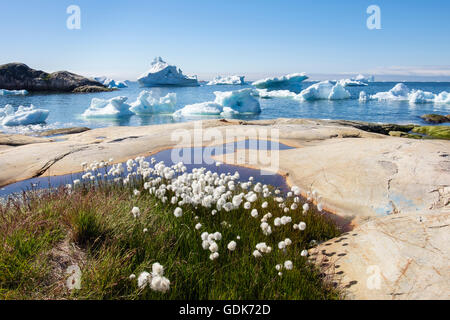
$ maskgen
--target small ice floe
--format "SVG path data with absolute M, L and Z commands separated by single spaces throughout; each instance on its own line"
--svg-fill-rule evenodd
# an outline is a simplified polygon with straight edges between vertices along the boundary
M 159 97 L 151 91 L 142 91 L 135 102 L 131 103 L 131 111 L 136 114 L 172 114 L 175 110 L 176 103 L 177 99 L 176 97 L 176 93 L 169 93 L 163 97 Z
M 138 79 L 139 84 L 144 87 L 161 86 L 200 86 L 196 77 L 190 77 L 183 74 L 181 70 L 176 67 L 165 62 L 161 57 L 157 57 L 152 62 L 150 70 L 148 71 L 140 77 Z
M 286 86 L 287 87 L 291 85 L 297 85 L 304 81 L 304 80 L 308 79 L 308 76 L 304 73 L 292 73 L 294 74 L 289 74 L 284 76 L 278 77 L 271 77 L 256 81 L 252 83 L 252 85 L 260 89 L 265 89 L 274 88 L 282 86 Z
M 219 115 L 224 116 L 236 114 L 257 114 L 261 113 L 261 110 L 259 102 L 254 96 L 254 90 L 250 89 L 243 89 L 243 90 L 220 92 L 218 91 L 214 92 L 216 97 L 214 101 L 199 103 L 185 106 L 184 108 L 179 110 L 174 113 L 174 116 L 201 115 L 210 115 L 217 116 Z
M 93 79 L 99 82 L 105 86 L 111 89 L 112 88 L 125 88 L 129 86 L 123 81 L 118 81 L 102 76 L 104 77 L 96 77 Z
M 100 118 L 117 117 L 133 115 L 133 112 L 130 111 L 130 105 L 126 103 L 128 97 L 119 96 L 108 100 L 96 98 L 92 99 L 90 107 L 82 114 L 83 117 L 88 118 Z
M 208 82 L 207 85 L 244 85 L 245 83 L 244 79 L 246 78 L 243 76 L 239 76 L 235 75 L 233 76 L 228 76 L 224 77 L 220 76 L 215 77 L 213 80 Z
M 34 108 L 33 104 L 29 106 L 31 107 L 19 106 L 16 112 L 11 105 L 7 105 L 3 108 L 0 108 L 0 123 L 4 126 L 18 126 L 25 125 L 40 124 L 45 122 L 49 114 L 48 110 Z
M 297 94 L 291 91 L 287 90 L 276 90 L 270 91 L 266 89 L 257 89 L 256 91 L 258 96 L 263 99 L 280 98 L 294 98 L 298 95 Z
M 369 95 L 363 91 L 360 94 L 360 101 L 362 102 L 370 100 L 385 101 L 407 101 L 411 104 L 436 103 L 450 103 L 450 93 L 444 91 L 438 94 L 421 90 L 411 90 L 403 83 L 399 83 L 390 90 L 386 92 L 379 92 L 373 95 Z
M 0 89 L 0 96 L 13 95 L 27 95 L 28 93 L 28 91 L 26 90 L 12 90 Z
M 299 94 L 294 98 L 303 101 L 326 100 L 341 100 L 350 98 L 350 93 L 339 83 L 334 84 L 329 81 L 323 81 L 312 85 Z

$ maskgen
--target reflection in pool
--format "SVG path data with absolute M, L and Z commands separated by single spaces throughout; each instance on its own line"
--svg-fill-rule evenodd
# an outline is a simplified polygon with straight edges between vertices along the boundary
M 211 158 L 212 156 L 232 153 L 239 149 L 256 150 L 287 150 L 293 148 L 275 141 L 258 140 L 250 139 L 241 141 L 229 143 L 219 146 L 179 148 L 164 150 L 146 158 L 146 162 L 153 158 L 158 162 L 162 161 L 169 166 L 179 162 L 179 160 L 172 161 L 172 155 L 177 155 L 177 158 L 195 160 L 200 159 L 200 161 L 189 161 L 196 163 L 190 164 L 188 160 L 185 164 L 188 172 L 195 168 L 203 167 L 218 174 L 239 172 L 241 181 L 247 181 L 251 176 L 256 181 L 279 188 L 283 192 L 287 192 L 289 188 L 283 176 L 275 173 L 263 172 L 261 170 L 232 165 L 224 164 L 216 167 L 216 161 Z M 0 189 L 0 197 L 5 197 L 12 194 L 32 189 L 55 188 L 68 184 L 72 184 L 73 180 L 80 179 L 84 172 L 79 172 L 70 174 L 58 176 L 38 177 L 11 184 Z M 129 173 L 125 170 L 125 176 Z

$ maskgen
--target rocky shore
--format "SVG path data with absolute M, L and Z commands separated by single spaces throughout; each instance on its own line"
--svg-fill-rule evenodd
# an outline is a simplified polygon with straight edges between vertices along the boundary
M 40 92 L 44 91 L 53 92 L 93 92 L 112 91 L 102 84 L 94 80 L 66 71 L 61 71 L 50 73 L 38 70 L 35 70 L 22 63 L 10 63 L 8 64 L 0 65 L 0 89 L 15 90 L 26 90 L 32 92 Z
M 251 122 L 228 120 L 217 120 L 138 127 L 111 127 L 85 131 L 61 132 L 58 138 L 0 135 L 0 168 L 0 186 L 38 176 L 59 175 L 80 171 L 80 163 L 113 158 L 115 162 L 121 162 L 139 155 L 149 155 L 158 151 L 179 145 L 179 139 L 174 139 L 174 132 L 181 132 L 185 136 L 193 133 L 195 127 L 202 126 L 203 130 L 210 129 L 225 136 L 227 129 L 237 133 L 238 139 L 261 138 L 260 133 L 270 129 L 278 129 L 279 141 L 296 148 L 279 151 L 279 164 L 277 171 L 287 177 L 288 184 L 300 186 L 304 193 L 313 189 L 320 193 L 325 209 L 353 221 L 354 230 L 340 238 L 321 244 L 310 252 L 311 258 L 328 271 L 333 270 L 339 282 L 348 293 L 348 298 L 365 299 L 418 299 L 423 298 L 448 299 L 450 290 L 449 249 L 450 203 L 450 141 L 429 139 L 417 140 L 385 135 L 400 128 L 385 128 L 383 134 L 375 125 L 350 122 L 300 119 L 278 119 Z M 220 161 L 233 163 L 242 160 L 239 164 L 247 165 L 248 159 L 221 158 Z M 211 141 L 191 139 L 198 145 L 209 145 Z

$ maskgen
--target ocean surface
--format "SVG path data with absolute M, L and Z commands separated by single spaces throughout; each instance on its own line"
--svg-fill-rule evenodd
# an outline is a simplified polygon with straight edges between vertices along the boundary
M 129 87 L 114 92 L 79 94 L 58 94 L 36 93 L 23 96 L 0 96 L 0 109 L 9 103 L 16 108 L 21 105 L 28 106 L 32 104 L 38 108 L 46 109 L 50 111 L 46 124 L 14 127 L 0 127 L 0 131 L 26 133 L 48 129 L 77 126 L 86 126 L 92 128 L 115 126 L 138 126 L 179 122 L 203 119 L 212 119 L 212 116 L 195 116 L 180 118 L 175 118 L 170 115 L 136 115 L 115 119 L 84 119 L 81 115 L 89 106 L 93 98 L 109 99 L 118 96 L 128 96 L 128 103 L 134 102 L 142 90 L 151 90 L 162 96 L 173 91 L 177 96 L 177 109 L 189 104 L 215 100 L 214 91 L 230 91 L 251 87 L 251 85 L 230 85 L 190 87 L 178 87 L 142 88 L 135 82 L 129 82 Z M 320 100 L 312 102 L 301 102 L 287 98 L 260 99 L 262 113 L 258 115 L 239 115 L 234 118 L 246 120 L 272 119 L 281 117 L 288 118 L 344 119 L 383 123 L 391 123 L 404 124 L 408 123 L 425 124 L 419 117 L 426 113 L 450 114 L 450 104 L 437 104 L 431 103 L 411 105 L 407 102 L 383 101 L 370 101 L 366 103 L 360 103 L 358 99 L 360 91 L 364 91 L 369 94 L 388 91 L 395 86 L 398 82 L 373 82 L 365 87 L 349 87 L 345 88 L 352 94 L 351 99 L 338 101 Z M 437 94 L 443 91 L 450 92 L 450 82 L 404 82 L 411 89 L 419 89 Z M 314 83 L 306 80 L 299 89 L 304 89 Z

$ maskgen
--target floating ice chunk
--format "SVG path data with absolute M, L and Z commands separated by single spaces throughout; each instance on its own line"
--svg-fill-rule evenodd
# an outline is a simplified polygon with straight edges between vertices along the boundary
M 96 98 L 92 98 L 90 107 L 81 115 L 87 118 L 104 118 L 113 117 L 128 116 L 134 114 L 129 110 L 130 106 L 124 102 L 127 101 L 127 97 L 120 96 L 107 100 Z
M 350 94 L 343 86 L 338 83 L 334 85 L 329 81 L 324 81 L 312 85 L 306 89 L 301 92 L 296 98 L 301 101 L 327 100 L 339 100 L 346 99 L 350 98 Z
M 341 100 L 350 98 L 351 95 L 350 94 L 341 84 L 336 84 L 332 89 L 328 97 L 329 100 Z
M 368 86 L 368 84 L 364 82 L 356 80 L 350 79 L 343 79 L 338 81 L 339 84 L 344 87 L 359 86 Z
M 279 77 L 275 77 L 267 78 L 253 82 L 252 85 L 260 89 L 265 89 L 277 87 L 288 87 L 291 85 L 297 85 L 309 78 L 307 77 L 305 73 L 293 73 L 295 74 L 290 74 L 285 76 Z
M 449 93 L 445 91 L 442 92 L 436 96 L 434 102 L 437 103 L 450 103 L 450 93 Z
M 233 76 L 225 76 L 227 77 L 218 76 L 211 81 L 208 82 L 207 85 L 244 85 L 245 83 L 244 79 L 246 78 L 243 76 L 239 76 L 235 75 Z
M 366 92 L 365 91 L 361 91 L 359 95 L 359 101 L 362 102 L 367 102 L 368 98 L 368 96 Z
M 396 85 L 390 90 L 386 92 L 379 92 L 369 97 L 369 100 L 377 100 L 381 101 L 388 100 L 394 101 L 392 100 L 401 101 L 405 101 L 409 100 L 409 95 L 410 91 L 408 87 L 404 84 L 403 83 L 399 83 Z
M 112 79 L 107 78 L 103 76 L 104 77 L 97 77 L 93 79 L 99 82 L 105 86 L 109 88 L 125 88 L 129 86 L 123 81 L 116 81 Z
M 202 102 L 204 103 L 199 103 L 188 105 L 187 105 L 182 109 L 179 110 L 174 113 L 174 116 L 178 116 L 199 115 L 206 115 L 219 116 L 223 111 L 223 107 L 220 105 L 216 103 L 212 102 Z
M 298 95 L 297 94 L 288 90 L 277 90 L 269 91 L 266 89 L 257 89 L 256 92 L 257 92 L 259 97 L 263 99 L 278 98 L 294 98 Z
M 28 91 L 26 90 L 12 90 L 0 89 L 0 96 L 13 95 L 27 95 L 28 93 Z
M 410 90 L 404 83 L 399 83 L 390 90 L 386 92 L 379 92 L 373 95 L 367 96 L 366 100 L 391 101 L 407 101 L 411 104 L 436 103 L 450 103 L 450 98 L 448 93 L 444 91 L 438 94 L 421 90 Z
M 23 106 L 19 106 L 17 111 L 14 111 L 14 108 L 10 105 L 6 105 L 5 108 L 0 108 L 0 121 L 3 126 L 13 126 L 28 125 L 44 123 L 48 117 L 50 111 L 42 109 L 38 109 L 31 105 L 28 107 Z
M 261 113 L 261 110 L 259 102 L 253 95 L 256 93 L 251 89 L 244 89 L 242 90 L 222 92 L 217 91 L 213 93 L 216 95 L 215 101 L 206 102 L 188 105 L 174 113 L 174 116 L 199 115 L 226 115 L 248 113 L 256 114 Z
M 259 101 L 253 97 L 254 90 L 250 89 L 242 89 L 242 90 L 223 92 L 218 91 L 214 92 L 216 98 L 214 102 L 218 104 L 223 106 L 224 108 L 228 108 L 237 112 L 238 113 L 248 113 L 257 114 L 261 113 L 261 110 Z
M 151 65 L 151 69 L 140 77 L 138 79 L 139 84 L 144 87 L 161 86 L 197 86 L 199 85 L 198 81 L 196 77 L 190 77 L 183 74 L 182 71 L 175 66 L 170 65 L 163 61 L 161 57 L 156 57 Z
M 372 75 L 367 77 L 361 74 L 358 75 L 354 78 L 350 79 L 353 80 L 361 82 L 373 82 L 375 81 L 375 77 Z
M 175 111 L 176 101 L 177 101 L 175 93 L 169 93 L 163 97 L 158 97 L 151 91 L 142 91 L 139 96 L 135 102 L 131 103 L 130 111 L 137 114 L 170 114 Z
M 414 104 L 419 104 L 431 102 L 434 102 L 436 95 L 430 92 L 426 92 L 421 90 L 416 90 L 418 91 L 412 91 L 408 96 L 409 103 Z

